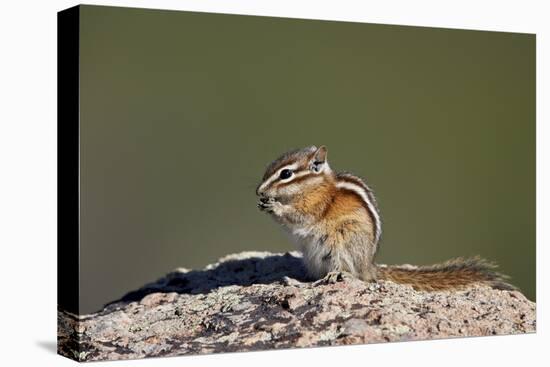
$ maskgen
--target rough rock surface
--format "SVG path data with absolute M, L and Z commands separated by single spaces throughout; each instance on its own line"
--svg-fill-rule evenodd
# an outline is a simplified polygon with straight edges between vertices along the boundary
M 389 282 L 369 283 L 349 278 L 332 284 L 308 281 L 305 277 L 300 255 L 296 253 L 276 254 L 261 252 L 244 252 L 225 257 L 201 270 L 178 269 L 161 279 L 127 295 L 95 314 L 78 316 L 59 311 L 58 349 L 61 354 L 83 361 L 126 359 L 159 356 L 350 344 L 536 332 L 535 304 L 527 299 L 518 291 L 509 292 L 480 287 L 454 292 L 417 292 L 410 287 Z

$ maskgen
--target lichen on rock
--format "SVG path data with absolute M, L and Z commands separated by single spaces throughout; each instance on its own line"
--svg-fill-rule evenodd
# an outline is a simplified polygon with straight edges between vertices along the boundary
M 532 333 L 536 330 L 535 304 L 518 291 L 503 291 L 482 287 L 450 292 L 418 292 L 407 286 L 385 281 L 370 284 L 350 277 L 332 284 L 307 280 L 299 253 L 274 254 L 267 252 L 244 252 L 227 256 L 201 270 L 178 269 L 162 278 L 126 295 L 95 314 L 77 316 L 60 310 L 58 314 L 58 349 L 60 354 L 82 361 L 131 359 L 147 357 L 304 347 L 506 334 Z

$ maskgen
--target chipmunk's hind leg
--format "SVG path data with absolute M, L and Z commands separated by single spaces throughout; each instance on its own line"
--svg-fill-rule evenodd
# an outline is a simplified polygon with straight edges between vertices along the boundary
M 347 281 L 345 280 L 353 278 L 353 276 L 351 273 L 344 271 L 332 271 L 327 274 L 327 275 L 320 279 L 314 282 L 313 285 L 316 286 L 320 284 L 334 284 L 338 282 Z
M 372 246 L 362 243 L 348 244 L 347 246 L 337 247 L 332 251 L 330 271 L 324 278 L 319 281 L 327 284 L 331 284 L 351 278 L 356 278 L 364 281 L 371 282 L 376 281 L 377 270 L 375 265 L 372 260 L 374 254 L 368 251 L 374 251 Z

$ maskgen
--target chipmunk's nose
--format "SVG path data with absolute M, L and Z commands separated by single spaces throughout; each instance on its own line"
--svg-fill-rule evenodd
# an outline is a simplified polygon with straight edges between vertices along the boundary
M 264 193 L 264 188 L 262 188 L 262 183 L 258 185 L 256 189 L 256 195 L 258 196 L 262 196 Z

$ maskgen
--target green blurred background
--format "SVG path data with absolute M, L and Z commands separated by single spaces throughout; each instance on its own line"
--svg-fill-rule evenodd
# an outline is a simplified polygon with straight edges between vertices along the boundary
M 256 208 L 255 189 L 267 164 L 288 148 L 327 144 L 331 166 L 337 170 L 348 170 L 366 178 L 377 194 L 384 224 L 379 262 L 428 264 L 459 256 L 479 255 L 495 261 L 530 298 L 535 300 L 535 35 L 427 28 L 106 7 L 81 6 L 81 314 L 98 310 L 103 305 L 177 267 L 200 268 L 226 254 L 247 250 L 288 251 L 294 248 L 274 222 Z

